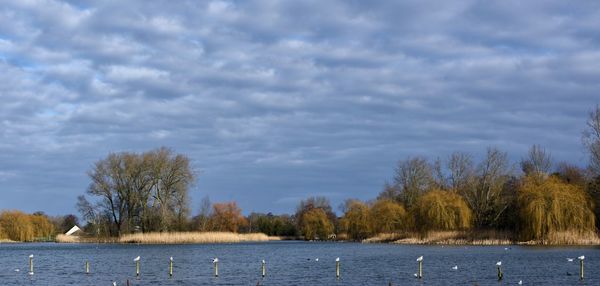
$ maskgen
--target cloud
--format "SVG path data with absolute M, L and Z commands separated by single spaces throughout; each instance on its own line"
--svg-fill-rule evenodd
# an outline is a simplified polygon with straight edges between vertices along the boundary
M 146 150 L 164 145 L 190 156 L 200 176 L 192 197 L 210 195 L 212 200 L 238 200 L 245 211 L 291 212 L 299 198 L 326 193 L 336 205 L 345 198 L 373 199 L 391 175 L 395 162 L 409 155 L 445 156 L 456 149 L 480 156 L 490 144 L 508 151 L 514 161 L 521 157 L 531 144 L 541 144 L 554 153 L 554 158 L 582 165 L 585 160 L 579 138 L 588 112 L 598 101 L 599 19 L 597 3 L 582 3 L 505 1 L 493 4 L 467 0 L 449 3 L 435 1 L 371 2 L 325 1 L 281 2 L 264 0 L 192 2 L 146 1 L 31 1 L 0 1 L 0 154 L 1 208 L 21 208 L 28 211 L 43 210 L 51 213 L 74 212 L 75 197 L 84 192 L 89 182 L 86 173 L 92 164 L 109 152 Z

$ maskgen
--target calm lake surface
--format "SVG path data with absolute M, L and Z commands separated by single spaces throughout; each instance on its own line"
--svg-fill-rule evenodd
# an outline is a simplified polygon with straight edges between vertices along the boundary
M 131 285 L 258 285 L 317 285 L 388 285 L 390 281 L 394 285 L 516 285 L 522 279 L 524 285 L 600 285 L 600 248 L 594 247 L 530 247 L 512 246 L 507 249 L 503 246 L 416 246 L 381 244 L 298 242 L 278 242 L 231 244 L 169 245 L 56 244 L 52 243 L 34 244 L 0 244 L 0 285 L 112 285 L 113 280 L 119 285 L 125 285 L 128 278 Z M 573 258 L 585 254 L 585 281 L 578 279 L 579 261 L 567 262 L 567 257 Z M 424 255 L 423 279 L 419 280 L 412 275 L 417 271 L 416 257 Z M 505 276 L 502 282 L 497 281 L 495 263 L 501 260 Z M 219 257 L 219 278 L 213 277 L 212 257 Z M 335 279 L 335 257 L 341 257 L 341 279 Z M 141 277 L 136 279 L 134 258 L 141 255 Z M 174 278 L 168 278 L 168 260 L 171 255 L 174 259 Z M 28 257 L 34 253 L 34 275 L 28 275 Z M 261 259 L 267 262 L 267 275 L 264 279 L 260 277 Z M 85 259 L 90 261 L 91 274 L 85 275 Z M 455 264 L 459 270 L 451 269 Z

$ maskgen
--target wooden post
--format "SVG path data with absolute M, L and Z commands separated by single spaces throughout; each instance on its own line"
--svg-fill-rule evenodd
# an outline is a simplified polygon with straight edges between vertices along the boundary
M 219 276 L 218 271 L 218 264 L 219 260 L 218 258 L 214 258 L 213 260 L 214 268 L 214 276 L 217 277 Z
M 140 256 L 139 256 L 134 259 L 134 260 L 136 263 L 136 277 L 139 277 L 140 275 Z
M 169 262 L 169 276 L 172 277 L 173 275 L 173 257 L 170 257 Z
M 29 257 L 29 275 L 33 275 L 34 274 L 33 259 L 34 255 L 32 253 Z
M 421 257 L 417 258 L 418 265 L 418 269 L 417 278 L 420 279 L 423 277 L 423 272 L 422 274 L 423 266 L 423 256 L 419 256 Z
M 583 280 L 584 278 L 584 262 L 585 256 L 582 256 L 578 257 L 578 258 L 580 262 L 580 270 L 579 277 L 580 275 L 580 280 Z
M 501 281 L 503 278 L 503 273 L 501 267 L 502 264 L 500 260 L 499 262 L 496 263 L 497 267 L 497 271 L 498 281 Z
M 88 274 L 89 274 L 89 262 L 90 261 L 86 260 L 85 265 L 85 273 Z
M 339 280 L 340 276 L 340 259 L 338 256 L 336 259 L 336 278 L 338 278 Z
M 266 275 L 266 263 L 264 259 L 263 258 L 261 268 L 261 272 L 263 279 Z

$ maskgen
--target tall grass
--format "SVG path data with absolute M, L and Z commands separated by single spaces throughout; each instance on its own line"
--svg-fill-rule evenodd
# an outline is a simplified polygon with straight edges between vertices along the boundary
M 212 243 L 228 243 L 251 242 L 256 242 L 276 240 L 281 240 L 277 237 L 271 237 L 261 233 L 257 233 L 241 234 L 229 232 L 156 232 L 154 233 L 140 233 L 124 235 L 117 241 L 121 243 L 163 244 L 189 244 Z

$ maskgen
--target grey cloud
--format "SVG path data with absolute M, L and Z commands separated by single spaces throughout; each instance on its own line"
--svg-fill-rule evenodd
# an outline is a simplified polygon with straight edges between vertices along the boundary
M 579 141 L 586 114 L 598 102 L 599 18 L 598 3 L 584 3 L 503 1 L 499 3 L 419 1 L 307 1 L 303 2 L 255 1 L 104 1 L 51 1 L 0 1 L 0 139 L 0 190 L 4 196 L 0 208 L 16 207 L 31 211 L 40 209 L 55 213 L 74 210 L 75 197 L 85 191 L 88 181 L 85 173 L 94 162 L 109 152 L 140 151 L 164 145 L 190 156 L 200 176 L 192 196 L 197 199 L 208 193 L 213 201 L 236 199 L 246 211 L 292 212 L 299 198 L 326 193 L 336 204 L 349 197 L 374 198 L 391 174 L 396 161 L 410 154 L 443 157 L 457 149 L 480 156 L 490 144 L 509 152 L 513 160 L 518 160 L 531 144 L 540 143 L 553 152 L 555 158 L 583 165 L 586 160 Z

